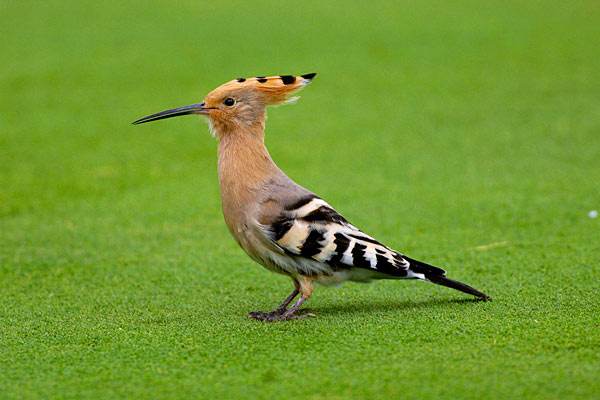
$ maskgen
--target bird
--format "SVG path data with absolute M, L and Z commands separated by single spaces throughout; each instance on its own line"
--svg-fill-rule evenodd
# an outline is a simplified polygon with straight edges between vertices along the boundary
M 301 306 L 311 297 L 315 284 L 338 285 L 346 281 L 367 282 L 377 279 L 405 279 L 422 280 L 454 289 L 472 295 L 478 300 L 491 300 L 490 296 L 464 283 L 448 278 L 445 270 L 407 256 L 382 243 L 353 225 L 322 198 L 291 180 L 274 162 L 264 143 L 266 112 L 268 107 L 297 101 L 296 94 L 314 80 L 316 73 L 299 75 L 281 75 L 238 78 L 225 83 L 208 93 L 201 102 L 156 113 L 133 121 L 135 125 L 179 116 L 196 114 L 206 117 L 210 132 L 218 141 L 218 175 L 224 220 L 232 236 L 249 257 L 269 270 L 290 277 L 295 288 L 273 311 L 253 311 L 247 315 L 253 319 L 269 322 L 299 319 L 315 315 L 301 311 Z

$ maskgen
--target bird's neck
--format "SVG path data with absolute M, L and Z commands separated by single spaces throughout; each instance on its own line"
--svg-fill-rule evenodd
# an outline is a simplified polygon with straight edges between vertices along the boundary
M 264 144 L 264 124 L 260 123 L 253 126 L 240 127 L 226 132 L 219 132 L 218 161 L 218 170 L 223 208 L 225 219 L 230 230 L 238 229 L 238 225 L 243 223 L 243 215 L 255 202 L 266 182 L 281 172 L 273 161 Z

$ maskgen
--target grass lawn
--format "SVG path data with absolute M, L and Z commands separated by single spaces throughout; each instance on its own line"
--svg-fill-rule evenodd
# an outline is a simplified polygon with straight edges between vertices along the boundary
M 153 2 L 8 1 L 0 3 L 0 360 L 0 398 L 176 398 L 345 399 L 349 398 L 546 399 L 600 398 L 600 219 L 587 216 L 600 208 L 600 11 L 597 1 L 407 2 Z M 247 319 L 247 311 L 272 308 L 291 290 L 291 282 L 251 262 L 230 237 L 222 219 L 216 173 L 216 144 L 199 118 L 186 117 L 139 126 L 129 125 L 134 119 L 166 108 L 194 103 L 215 86 L 238 76 L 310 73 L 320 73 L 297 105 L 270 109 L 266 139 L 273 157 L 292 178 L 321 195 L 358 227 L 407 254 L 447 269 L 449 275 L 490 293 L 495 301 L 475 304 L 456 291 L 419 282 L 381 282 L 317 289 L 308 306 L 318 317 L 289 323 L 267 324 Z

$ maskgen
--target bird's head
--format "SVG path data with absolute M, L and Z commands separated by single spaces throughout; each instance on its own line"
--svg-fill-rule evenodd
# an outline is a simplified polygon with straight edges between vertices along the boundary
M 195 114 L 207 116 L 212 130 L 219 135 L 238 128 L 250 127 L 264 122 L 265 110 L 267 106 L 282 104 L 295 100 L 293 94 L 297 92 L 312 81 L 316 74 L 312 73 L 299 76 L 286 75 L 265 77 L 239 78 L 228 82 L 218 87 L 206 95 L 203 102 L 160 112 L 139 119 L 133 123 L 138 124 L 184 115 Z

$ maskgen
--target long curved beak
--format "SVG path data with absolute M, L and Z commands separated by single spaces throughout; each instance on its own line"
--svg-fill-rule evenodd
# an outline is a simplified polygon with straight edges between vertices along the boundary
M 205 103 L 200 103 L 167 110 L 161 112 L 146 116 L 137 120 L 133 122 L 134 125 L 178 116 L 192 114 L 198 114 L 207 115 L 210 108 L 205 107 Z

